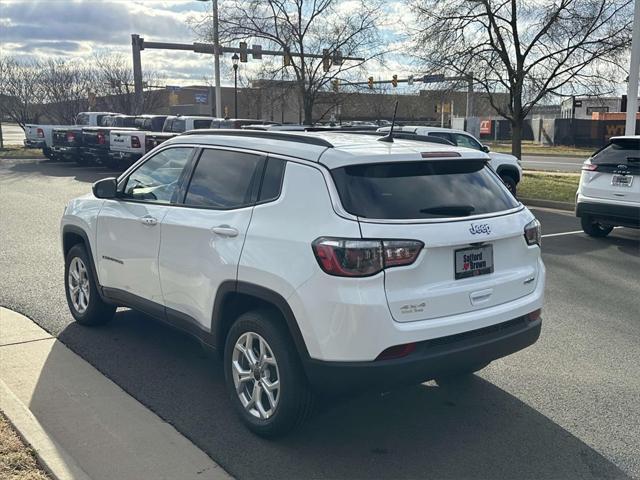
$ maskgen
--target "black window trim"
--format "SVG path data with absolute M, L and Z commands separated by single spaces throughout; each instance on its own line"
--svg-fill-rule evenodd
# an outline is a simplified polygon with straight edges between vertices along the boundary
M 134 165 L 135 168 L 125 171 L 123 175 L 117 179 L 117 195 L 114 200 L 125 202 L 163 206 L 168 207 L 173 206 L 177 206 L 177 200 L 166 203 L 155 202 L 146 200 L 134 199 L 123 196 L 125 187 L 131 175 L 153 158 L 159 154 L 167 150 L 177 148 L 190 148 L 192 151 L 188 158 L 178 181 L 178 186 L 176 198 L 179 199 L 182 195 L 186 177 L 192 173 L 192 167 L 195 156 L 200 149 L 198 146 L 191 144 L 177 144 L 173 145 L 168 145 L 139 163 Z

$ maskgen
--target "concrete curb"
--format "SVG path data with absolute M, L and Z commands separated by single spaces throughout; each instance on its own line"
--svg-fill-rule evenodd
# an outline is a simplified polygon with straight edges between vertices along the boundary
M 55 480 L 91 480 L 89 476 L 80 468 L 72 457 L 53 439 L 47 434 L 40 423 L 30 411 L 0 379 L 0 409 L 12 425 L 24 442 L 30 445 L 44 470 Z
M 575 204 L 567 202 L 554 201 L 550 200 L 536 199 L 518 198 L 522 203 L 527 206 L 549 208 L 567 211 L 575 211 Z
M 0 306 L 0 407 L 25 441 L 31 445 L 45 468 L 55 480 L 137 480 L 143 478 L 158 480 L 202 480 L 227 480 L 232 478 L 229 474 L 191 441 L 83 359 L 28 318 Z

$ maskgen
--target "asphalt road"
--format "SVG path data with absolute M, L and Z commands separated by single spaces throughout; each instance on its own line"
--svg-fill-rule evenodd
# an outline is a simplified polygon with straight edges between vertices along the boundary
M 543 256 L 549 273 L 542 336 L 536 345 L 492 364 L 465 385 L 442 387 L 430 383 L 382 395 L 366 395 L 327 405 L 300 430 L 280 441 L 266 441 L 250 435 L 234 416 L 224 393 L 220 362 L 202 351 L 196 342 L 133 311 L 121 310 L 107 327 L 87 328 L 74 324 L 65 304 L 58 226 L 66 200 L 89 191 L 91 181 L 109 175 L 102 170 L 44 161 L 0 161 L 0 304 L 29 316 L 171 424 L 238 478 L 280 479 L 285 478 L 420 478 L 553 479 L 640 478 L 640 254 L 640 231 L 617 229 L 607 239 L 592 239 L 579 232 L 579 225 L 571 213 L 534 209 L 544 228 Z
M 531 155 L 523 155 L 521 163 L 523 168 L 526 170 L 541 170 L 548 171 L 569 172 L 580 173 L 582 164 L 586 160 L 587 156 L 581 157 L 568 157 Z

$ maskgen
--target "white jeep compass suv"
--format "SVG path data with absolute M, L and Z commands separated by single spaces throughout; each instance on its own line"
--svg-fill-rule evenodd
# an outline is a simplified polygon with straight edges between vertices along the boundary
M 540 334 L 545 272 L 540 253 L 540 225 L 531 213 L 512 196 L 494 171 L 487 167 L 488 157 L 482 151 L 401 139 L 388 144 L 371 136 L 332 132 L 297 133 L 215 130 L 193 132 L 170 139 L 143 157 L 119 177 L 95 182 L 93 193 L 69 202 L 61 222 L 66 294 L 72 316 L 83 325 L 101 324 L 112 318 L 117 305 L 137 309 L 190 333 L 222 354 L 227 388 L 236 410 L 249 428 L 262 436 L 283 434 L 309 414 L 315 395 L 358 389 L 379 389 L 472 373 L 494 360 L 534 344 Z
M 614 226 L 622 226 L 640 229 L 640 136 L 620 136 L 611 138 L 606 146 L 597 151 L 583 164 L 579 186 L 576 196 L 576 216 L 580 217 L 583 231 L 592 237 L 605 237 L 611 232 Z

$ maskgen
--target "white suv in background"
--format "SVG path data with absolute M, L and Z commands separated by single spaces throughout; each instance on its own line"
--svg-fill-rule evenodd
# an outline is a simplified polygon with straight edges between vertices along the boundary
M 230 399 L 245 424 L 259 435 L 272 436 L 286 432 L 309 414 L 315 395 L 358 389 L 387 389 L 394 386 L 468 374 L 534 343 L 540 334 L 545 272 L 540 253 L 540 226 L 533 214 L 513 197 L 490 167 L 485 153 L 465 148 L 407 140 L 385 143 L 369 135 L 328 132 L 294 133 L 220 130 L 187 133 L 164 142 L 118 177 L 95 182 L 92 193 L 68 203 L 61 224 L 67 301 L 72 314 L 80 324 L 93 325 L 110 321 L 118 305 L 137 309 L 184 330 L 220 352 Z
M 402 127 L 394 127 L 394 131 L 400 131 L 404 133 L 411 133 L 416 135 L 431 136 L 445 139 L 455 145 L 488 153 L 491 160 L 490 165 L 499 175 L 507 187 L 515 196 L 517 192 L 517 186 L 522 177 L 522 169 L 519 161 L 515 156 L 508 154 L 495 152 L 491 152 L 488 146 L 484 145 L 472 135 L 466 131 L 454 129 L 428 126 L 404 126 Z M 376 131 L 383 132 L 388 132 L 391 127 L 382 127 Z
M 601 237 L 607 236 L 615 226 L 623 226 L 640 229 L 640 136 L 613 136 L 607 145 L 597 151 L 583 164 L 579 186 L 576 196 L 576 216 L 580 217 L 583 230 L 590 236 Z

